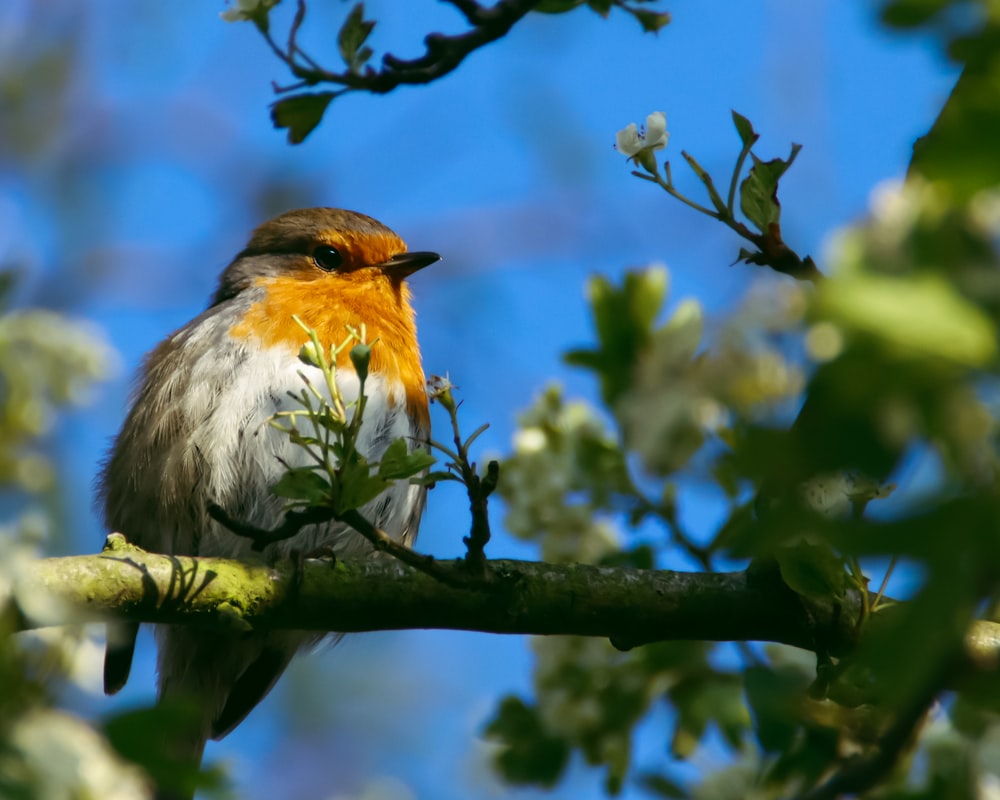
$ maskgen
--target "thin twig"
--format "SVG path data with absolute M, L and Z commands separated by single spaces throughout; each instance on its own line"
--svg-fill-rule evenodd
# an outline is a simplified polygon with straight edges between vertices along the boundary
M 368 68 L 361 72 L 347 70 L 338 72 L 323 68 L 297 44 L 296 38 L 305 16 L 305 0 L 299 0 L 286 49 L 279 47 L 268 31 L 262 29 L 261 34 L 274 53 L 299 80 L 310 86 L 327 83 L 343 86 L 352 91 L 360 90 L 381 94 L 386 93 L 401 85 L 428 83 L 454 70 L 471 52 L 506 35 L 513 25 L 539 4 L 542 0 L 502 0 L 488 9 L 470 0 L 449 0 L 466 18 L 473 27 L 469 31 L 451 36 L 433 33 L 425 37 L 425 55 L 407 60 L 385 53 L 381 69 Z M 275 86 L 275 91 L 280 94 L 299 86 L 284 88 Z
M 314 507 L 286 512 L 284 519 L 278 527 L 273 529 L 264 529 L 234 518 L 218 505 L 213 503 L 208 506 L 210 516 L 236 535 L 250 539 L 253 544 L 253 550 L 259 552 L 267 546 L 293 537 L 308 525 L 337 521 L 345 523 L 369 541 L 375 551 L 387 553 L 401 562 L 430 576 L 453 588 L 474 588 L 484 586 L 483 581 L 471 575 L 465 570 L 457 570 L 443 565 L 431 556 L 419 553 L 392 538 L 389 534 L 374 526 L 355 509 L 338 515 L 328 508 Z
M 373 525 L 355 509 L 342 514 L 337 518 L 350 526 L 370 542 L 376 551 L 385 552 L 401 562 L 418 570 L 453 588 L 481 588 L 485 585 L 483 581 L 464 570 L 457 570 L 444 566 L 432 556 L 419 553 L 394 539 L 386 533 Z
M 463 441 L 458 421 L 458 408 L 451 391 L 453 387 L 446 377 L 432 376 L 430 397 L 444 408 L 449 415 L 455 451 L 432 440 L 431 446 L 448 456 L 451 460 L 448 468 L 459 473 L 459 478 L 466 488 L 472 520 L 469 536 L 462 538 L 467 549 L 465 563 L 469 570 L 481 578 L 487 577 L 485 548 L 491 537 L 488 514 L 488 499 L 497 486 L 499 478 L 499 463 L 493 460 L 488 463 L 485 476 L 480 476 L 475 463 L 469 459 L 469 447 L 488 428 L 488 424 L 482 425 Z

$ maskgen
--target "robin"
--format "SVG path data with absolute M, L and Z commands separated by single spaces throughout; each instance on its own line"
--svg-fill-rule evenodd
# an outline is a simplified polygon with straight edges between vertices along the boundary
M 365 390 L 368 400 L 357 446 L 369 461 L 377 461 L 389 444 L 403 436 L 415 448 L 426 448 L 429 437 L 428 402 L 406 277 L 439 259 L 437 253 L 409 252 L 401 237 L 371 217 L 341 209 L 313 208 L 287 212 L 257 228 L 246 246 L 226 268 L 207 310 L 169 336 L 147 356 L 133 403 L 104 468 L 98 485 L 107 529 L 124 533 L 137 546 L 156 553 L 241 559 L 251 557 L 253 542 L 228 530 L 208 514 L 209 504 L 217 504 L 228 516 L 264 528 L 275 528 L 283 518 L 283 500 L 268 492 L 289 466 L 306 466 L 306 455 L 268 422 L 275 413 L 297 407 L 290 395 L 303 389 L 303 371 L 316 387 L 324 385 L 320 372 L 297 358 L 305 336 L 293 315 L 315 330 L 325 344 L 341 344 L 349 326 L 365 325 L 373 346 Z M 317 641 L 321 635 L 298 630 L 229 634 L 161 624 L 157 626 L 159 698 L 193 698 L 200 715 L 197 727 L 174 755 L 199 764 L 206 740 L 223 738 L 266 696 L 297 651 Z M 399 481 L 360 510 L 370 522 L 404 544 L 414 541 L 425 501 L 425 488 Z M 362 553 L 370 549 L 361 536 L 337 521 L 307 526 L 290 539 L 267 545 L 263 556 L 273 558 L 325 548 L 341 555 Z M 105 692 L 116 693 L 128 679 L 138 625 L 117 623 L 109 627 L 104 674 Z M 343 348 L 336 379 L 346 402 L 358 397 L 359 381 Z

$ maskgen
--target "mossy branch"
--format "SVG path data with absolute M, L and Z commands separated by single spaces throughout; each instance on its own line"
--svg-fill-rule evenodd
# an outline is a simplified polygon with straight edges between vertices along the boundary
M 24 576 L 18 596 L 31 597 L 32 619 L 24 607 L 21 628 L 119 617 L 138 622 L 178 623 L 219 628 L 286 628 L 348 632 L 429 628 L 512 634 L 604 636 L 624 648 L 662 640 L 771 641 L 834 654 L 849 652 L 855 647 L 860 598 L 849 593 L 842 602 L 812 600 L 796 595 L 770 572 L 695 573 L 502 560 L 488 562 L 495 579 L 472 588 L 457 588 L 390 558 L 381 557 L 259 564 L 222 559 L 169 556 L 145 552 L 125 543 L 121 535 L 112 535 L 103 554 L 38 560 Z M 967 638 L 970 660 L 981 671 L 994 671 L 1000 661 L 1000 623 L 978 622 Z M 464 560 L 439 561 L 440 568 L 467 575 Z M 40 595 L 55 602 L 40 603 Z

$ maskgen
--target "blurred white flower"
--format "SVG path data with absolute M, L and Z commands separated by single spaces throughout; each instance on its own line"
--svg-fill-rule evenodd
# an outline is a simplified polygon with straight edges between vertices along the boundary
M 25 714 L 13 722 L 0 762 L 0 774 L 17 775 L 19 784 L 29 796 L 41 798 L 66 798 L 89 797 L 111 800 L 139 800 L 152 797 L 152 792 L 138 768 L 127 764 L 114 754 L 106 742 L 90 727 L 80 720 L 68 714 L 52 710 L 37 710 Z
M 513 445 L 515 450 L 520 453 L 534 453 L 543 449 L 547 445 L 547 441 L 544 431 L 537 427 L 531 427 L 516 431 L 514 435 Z
M 15 521 L 0 526 L 0 609 L 9 603 L 16 603 L 18 610 L 34 625 L 49 625 L 65 623 L 72 618 L 72 614 L 63 604 L 31 582 L 32 563 L 39 558 L 39 545 L 47 537 L 47 520 L 40 512 L 27 512 Z
M 257 13 L 265 13 L 276 5 L 281 0 L 236 0 L 235 5 L 220 13 L 220 17 L 226 22 L 252 21 Z
M 654 153 L 666 147 L 669 139 L 669 134 L 666 129 L 666 117 L 664 112 L 656 111 L 647 116 L 645 127 L 641 129 L 633 122 L 616 133 L 616 148 L 631 160 L 642 166 L 651 173 L 657 173 L 657 168 Z
M 19 648 L 26 651 L 48 651 L 48 662 L 58 662 L 61 675 L 81 689 L 96 696 L 103 696 L 104 625 L 91 625 L 83 626 L 52 626 L 21 632 L 18 637 Z
M 373 779 L 362 789 L 360 794 L 336 794 L 328 796 L 328 800 L 415 800 L 415 795 L 412 789 L 397 778 L 389 776 L 381 776 Z
M 995 188 L 982 191 L 973 196 L 969 205 L 969 212 L 971 220 L 980 230 L 982 236 L 996 240 L 1000 237 L 1000 189 Z
M 620 547 L 617 532 L 612 524 L 597 517 L 595 513 L 601 502 L 595 495 L 595 487 L 608 488 L 615 480 L 616 461 L 611 456 L 618 445 L 594 409 L 581 402 L 566 402 L 557 387 L 550 387 L 520 419 L 521 428 L 514 434 L 514 456 L 504 464 L 502 491 L 508 505 L 505 526 L 515 536 L 540 542 L 543 560 L 560 563 L 571 562 L 594 563 Z M 594 460 L 595 452 L 603 452 L 608 458 Z

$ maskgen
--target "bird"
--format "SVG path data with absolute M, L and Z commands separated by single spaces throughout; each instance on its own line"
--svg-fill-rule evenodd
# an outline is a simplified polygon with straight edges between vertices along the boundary
M 327 347 L 344 342 L 348 326 L 364 327 L 372 346 L 365 392 L 367 399 L 357 450 L 374 463 L 392 442 L 404 437 L 411 450 L 429 448 L 430 410 L 407 278 L 441 258 L 434 252 L 409 252 L 404 241 L 385 225 L 361 213 L 336 208 L 311 208 L 288 211 L 255 228 L 245 248 L 225 267 L 207 309 L 167 337 L 145 357 L 128 413 L 99 475 L 98 494 L 106 527 L 146 551 L 173 555 L 254 559 L 253 543 L 219 523 L 208 507 L 217 506 L 230 518 L 271 530 L 283 520 L 285 501 L 268 491 L 289 467 L 307 466 L 307 455 L 269 422 L 276 413 L 299 408 L 292 396 L 304 389 L 303 374 L 316 386 L 324 385 L 319 371 L 297 358 L 307 336 L 294 317 L 313 330 Z M 172 758 L 199 765 L 207 740 L 225 737 L 266 696 L 297 652 L 316 643 L 323 634 L 286 630 L 223 633 L 175 625 L 156 625 L 159 703 L 176 697 L 193 701 L 197 718 L 182 742 L 172 744 Z M 405 545 L 413 544 L 425 503 L 426 487 L 399 481 L 359 510 L 371 523 Z M 372 552 L 365 539 L 342 523 L 334 521 L 306 526 L 290 539 L 268 544 L 261 555 L 270 560 L 328 549 L 339 556 Z M 109 622 L 104 669 L 104 690 L 111 695 L 124 687 L 130 672 L 138 624 Z M 338 356 L 336 381 L 346 403 L 358 398 L 360 381 L 344 348 Z

